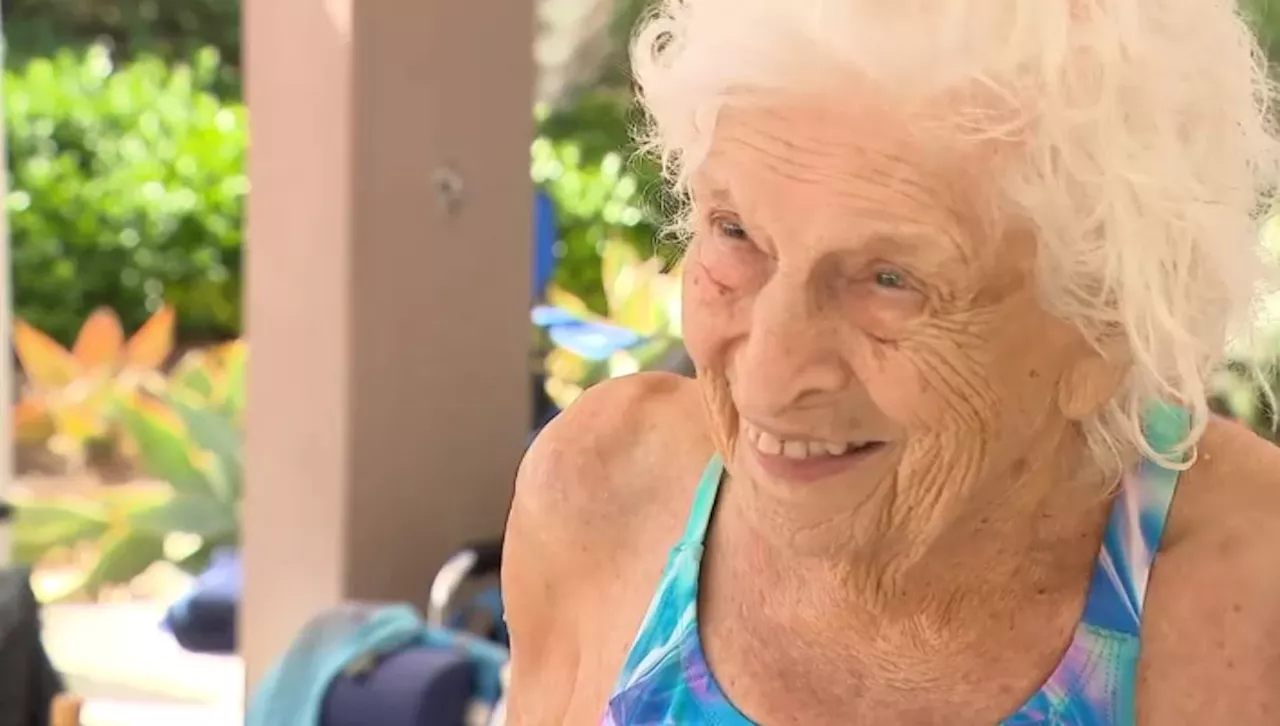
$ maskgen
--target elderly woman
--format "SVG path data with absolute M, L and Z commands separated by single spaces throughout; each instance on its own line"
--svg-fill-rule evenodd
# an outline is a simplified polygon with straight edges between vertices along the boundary
M 666 0 L 638 30 L 632 57 L 655 148 L 687 210 L 676 226 L 685 233 L 684 328 L 697 379 L 639 375 L 594 387 L 538 438 L 518 474 L 503 572 L 514 649 L 510 721 L 521 726 L 827 724 L 1280 725 L 1280 450 L 1207 411 L 1206 382 L 1233 325 L 1247 316 L 1260 271 L 1255 217 L 1275 175 L 1265 66 L 1230 0 Z

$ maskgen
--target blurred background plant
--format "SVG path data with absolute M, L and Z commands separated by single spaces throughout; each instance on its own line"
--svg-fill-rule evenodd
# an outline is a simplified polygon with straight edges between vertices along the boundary
M 193 575 L 206 568 L 216 548 L 237 544 L 240 530 L 239 503 L 242 495 L 244 375 L 248 347 L 237 340 L 214 349 L 188 353 L 166 377 L 157 377 L 144 386 L 111 388 L 109 406 L 123 433 L 130 439 L 143 478 L 125 487 L 104 487 L 72 496 L 52 497 L 20 494 L 15 498 L 14 551 L 17 562 L 35 565 L 77 561 L 67 576 L 45 580 L 40 594 L 46 601 L 79 596 L 94 598 L 106 587 L 125 585 L 158 562 L 169 562 Z
M 1261 332 L 1250 345 L 1233 345 L 1230 358 L 1225 366 L 1214 375 L 1210 403 L 1214 411 L 1244 423 L 1260 435 L 1274 442 L 1280 442 L 1280 420 L 1277 416 L 1276 392 L 1280 390 L 1280 368 L 1276 365 L 1280 357 L 1280 330 L 1274 326 Z
M 247 128 L 240 76 L 240 9 L 237 0 L 195 0 L 179 3 L 138 0 L 4 0 L 7 73 L 3 87 L 11 189 L 8 197 L 17 313 L 60 342 L 70 344 L 80 322 L 99 306 L 111 307 L 130 329 L 162 298 L 182 310 L 179 338 L 184 341 L 216 341 L 235 337 L 240 329 L 243 204 L 249 186 L 244 173 Z M 605 302 L 599 271 L 600 245 L 607 239 L 623 239 L 647 255 L 652 254 L 662 191 L 653 164 L 634 158 L 628 134 L 636 119 L 625 68 L 625 33 L 644 4 L 638 0 L 582 3 L 577 0 L 542 0 L 541 76 L 557 80 L 539 91 L 538 134 L 532 150 L 531 179 L 551 196 L 557 208 L 556 282 L 604 314 Z
M 1245 423 L 1264 438 L 1280 443 L 1280 383 L 1280 292 L 1271 292 L 1262 300 L 1253 325 L 1228 345 L 1228 362 L 1214 377 L 1210 402 L 1216 411 Z M 1280 205 L 1276 205 L 1262 227 L 1262 240 L 1265 252 L 1280 260 Z
M 560 409 L 570 404 L 585 388 L 606 378 L 621 376 L 652 368 L 671 368 L 670 358 L 683 352 L 680 313 L 680 284 L 677 269 L 668 269 L 668 262 L 657 256 L 645 258 L 628 240 L 610 239 L 601 244 L 600 269 L 606 311 L 603 315 L 596 313 L 584 299 L 553 283 L 546 293 L 547 305 L 534 308 L 534 322 L 548 330 L 543 364 L 547 394 Z
M 92 44 L 104 44 L 112 48 L 120 59 L 128 59 L 140 55 L 158 56 L 168 62 L 189 57 L 201 48 L 212 47 L 226 60 L 218 88 L 221 95 L 238 96 L 240 87 L 241 3 L 237 0 L 184 0 L 178 3 L 159 0 L 1 0 L 0 10 L 3 14 L 7 56 L 10 62 L 23 66 L 28 59 L 49 57 L 64 49 L 81 49 Z
M 23 383 L 13 416 L 15 444 L 20 447 L 43 447 L 76 469 L 94 462 L 109 462 L 131 446 L 119 425 L 119 403 L 144 387 L 157 385 L 159 367 L 167 360 L 174 346 L 174 315 L 171 307 L 162 306 L 126 341 L 119 317 L 109 307 L 95 310 L 80 329 L 70 350 L 19 317 L 14 322 L 14 346 L 19 362 Z
M 585 92 L 574 105 L 558 110 L 540 109 L 537 113 L 540 133 L 531 146 L 531 178 L 546 191 L 554 204 L 557 219 L 556 270 L 553 283 L 580 298 L 592 310 L 603 315 L 608 311 L 601 262 L 607 244 L 624 243 L 645 257 L 670 252 L 657 247 L 661 202 L 661 185 L 655 164 L 632 155 L 627 139 L 633 120 L 628 92 L 604 87 Z
M 135 328 L 164 299 L 183 311 L 181 335 L 187 340 L 234 338 L 240 325 L 242 220 L 247 181 L 244 172 L 246 117 L 239 101 L 219 99 L 212 90 L 221 65 L 215 50 L 199 51 L 188 62 L 169 64 L 157 56 L 143 56 L 117 67 L 105 45 L 93 45 L 82 51 L 63 50 L 5 73 L 4 96 L 11 187 L 6 201 L 9 215 L 16 314 L 57 340 L 68 342 L 89 312 L 103 305 L 117 312 L 126 327 Z

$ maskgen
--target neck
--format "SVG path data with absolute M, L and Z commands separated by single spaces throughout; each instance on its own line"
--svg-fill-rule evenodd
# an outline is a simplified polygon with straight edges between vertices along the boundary
M 790 607 L 814 608 L 813 617 L 828 618 L 839 612 L 863 621 L 881 637 L 895 623 L 921 646 L 955 641 L 957 623 L 970 628 L 1038 601 L 1074 601 L 1083 594 L 1098 549 L 1108 507 L 1106 477 L 1101 471 L 1081 464 L 1091 461 L 1084 443 L 1068 426 L 1041 446 L 1000 465 L 977 466 L 961 457 L 944 457 L 933 465 L 904 466 L 857 505 L 834 514 L 836 508 L 768 497 L 764 487 L 730 480 L 724 504 L 734 515 L 723 518 L 725 545 L 741 553 L 764 587 L 759 597 L 788 599 Z M 972 455 L 975 461 L 1000 461 L 979 452 Z

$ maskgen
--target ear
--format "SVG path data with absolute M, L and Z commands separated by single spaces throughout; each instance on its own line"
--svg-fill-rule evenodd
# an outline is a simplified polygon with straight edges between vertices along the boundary
M 1124 356 L 1112 355 L 1089 346 L 1064 372 L 1058 383 L 1058 402 L 1060 410 L 1068 420 L 1081 421 L 1095 414 L 1118 393 L 1129 369 Z

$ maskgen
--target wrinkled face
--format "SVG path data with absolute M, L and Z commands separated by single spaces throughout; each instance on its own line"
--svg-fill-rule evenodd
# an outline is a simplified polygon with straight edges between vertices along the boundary
M 927 531 L 998 502 L 1042 442 L 1094 405 L 1081 364 L 1093 356 L 1076 330 L 1045 312 L 1038 301 L 1033 276 L 1034 246 L 1028 234 L 994 231 L 985 190 L 992 171 L 975 152 L 957 152 L 910 136 L 904 119 L 873 111 L 848 112 L 815 100 L 726 110 L 719 117 L 710 154 L 693 181 L 695 237 L 685 259 L 685 336 L 698 368 L 714 431 L 733 476 L 778 507 L 807 511 L 807 527 L 873 510 L 880 526 Z

